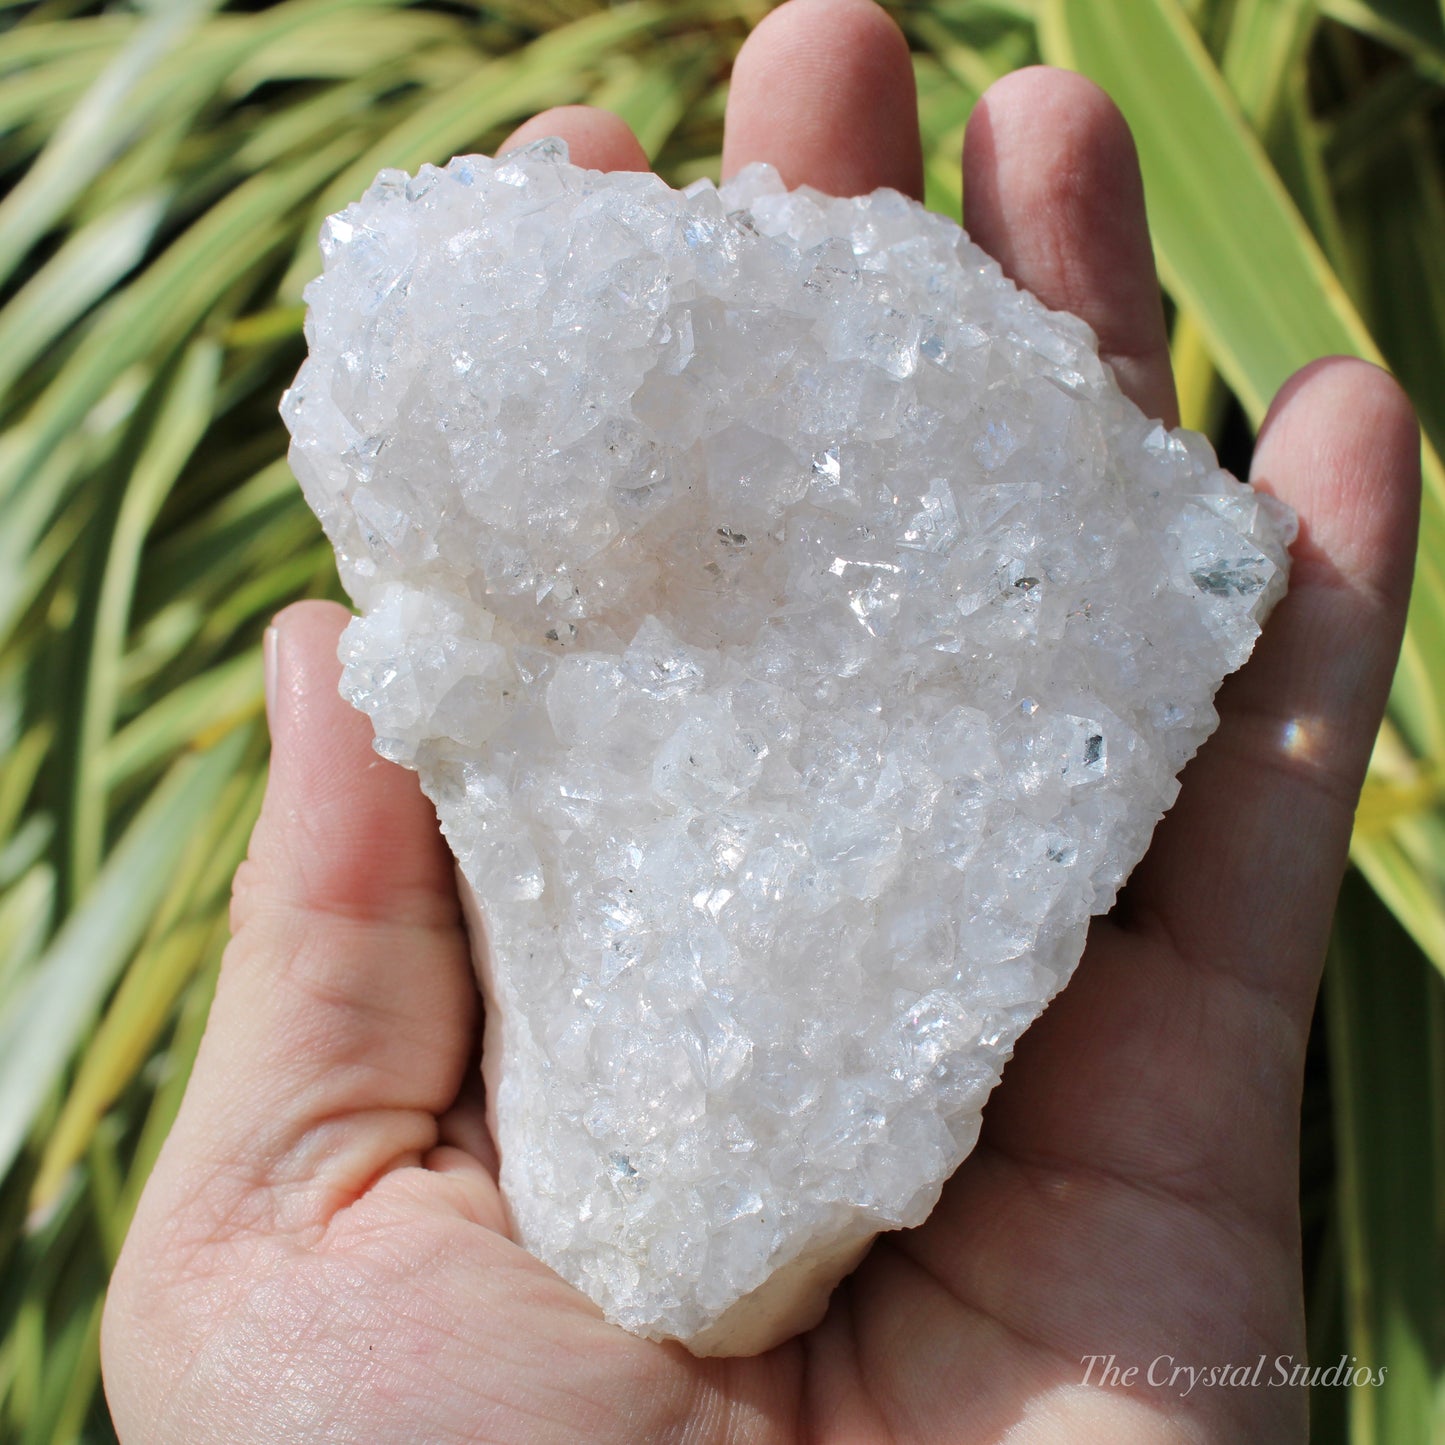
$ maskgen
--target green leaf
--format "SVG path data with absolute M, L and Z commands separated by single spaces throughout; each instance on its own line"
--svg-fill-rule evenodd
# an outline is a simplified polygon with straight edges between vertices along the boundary
M 20 25 L 0 35 L 0 77 L 26 71 L 60 57 L 72 56 L 78 53 L 95 52 L 101 57 L 96 63 L 99 69 L 105 53 L 119 49 L 132 37 L 140 20 L 134 14 L 111 14 Z
M 1255 127 L 1268 149 L 1276 118 L 1281 114 L 1286 91 L 1303 58 L 1316 24 L 1314 0 L 1238 0 L 1229 13 L 1229 31 L 1220 67 L 1238 104 Z
M 105 550 L 104 568 L 94 592 L 87 596 L 75 630 L 86 637 L 88 653 L 86 672 L 78 698 L 79 710 L 71 796 L 69 885 L 78 894 L 84 892 L 100 862 L 107 805 L 104 750 L 110 739 L 119 706 L 122 659 L 128 630 L 132 595 L 141 564 L 142 549 L 153 520 L 206 429 L 220 370 L 220 347 L 205 338 L 193 344 L 181 360 L 126 485 Z
M 20 981 L 30 974 L 49 934 L 57 895 L 55 871 L 48 863 L 37 862 L 0 895 L 0 998 L 7 995 L 20 986 Z
M 11 511 L 11 496 L 34 497 L 37 480 L 48 460 L 145 358 L 168 355 L 234 286 L 266 262 L 282 235 L 281 225 L 298 204 L 334 169 L 342 149 L 333 145 L 290 165 L 261 173 L 235 189 L 173 243 L 134 283 L 117 295 L 22 423 L 0 440 L 0 501 Z M 0 636 L 13 617 L 22 562 L 73 480 L 67 475 L 55 486 L 56 498 L 47 497 L 26 514 L 23 525 L 10 524 L 0 538 Z
M 103 1000 L 145 928 L 154 907 L 194 829 L 216 802 L 241 756 L 246 738 L 237 732 L 207 752 L 180 758 L 149 798 L 107 860 L 83 904 L 69 918 L 22 991 L 0 1001 L 0 1177 L 7 1172 Z
M 166 0 L 153 6 L 132 37 L 67 118 L 46 149 L 0 205 L 0 281 L 6 280 L 26 250 L 47 232 L 114 153 L 119 139 L 128 133 L 123 117 L 159 62 L 210 9 L 215 0 Z
M 1347 1301 L 1347 1349 L 1361 1365 L 1387 1371 L 1383 1384 L 1348 1392 L 1351 1445 L 1434 1445 L 1445 1433 L 1445 1320 L 1439 1282 L 1445 1275 L 1445 1235 L 1437 1204 L 1445 1195 L 1445 984 L 1358 880 L 1347 880 L 1325 979 L 1331 1085 L 1334 1097 L 1341 1241 Z
M 1438 81 L 1445 77 L 1445 12 L 1436 0 L 1318 0 L 1321 11 L 1335 20 L 1398 50 L 1409 57 L 1425 72 Z
M 184 987 L 208 958 L 219 956 L 230 933 L 225 909 L 220 906 L 229 890 L 230 878 L 243 859 L 264 791 L 265 773 L 260 769 L 249 775 L 242 772 L 230 779 L 212 814 L 196 830 L 155 913 L 151 929 L 91 1037 L 55 1123 L 48 1129 L 31 1199 L 32 1211 L 53 1208 L 67 1173 L 92 1145 L 103 1116 L 143 1066 Z
M 4 396 L 63 331 L 139 263 L 157 227 L 164 205 L 163 195 L 143 196 L 113 210 L 73 233 L 0 312 L 0 396 Z
M 1351 245 L 1360 259 L 1363 278 L 1361 302 L 1389 362 L 1416 402 L 1427 433 L 1438 447 L 1445 446 L 1445 389 L 1440 384 L 1445 357 L 1445 191 L 1441 151 L 1435 140 L 1430 118 L 1414 106 L 1381 127 L 1387 137 L 1373 145 L 1367 162 L 1340 184 Z
M 213 956 L 205 960 L 182 998 L 174 1031 L 164 1056 L 167 1069 L 154 1094 L 131 1159 L 117 1214 L 117 1223 L 122 1230 L 127 1228 L 143 1188 L 177 1113 L 204 1030 L 221 957 L 218 950 Z
M 655 157 L 674 131 L 705 82 L 716 70 L 719 58 L 693 46 L 682 46 L 641 58 L 622 56 L 612 65 L 605 81 L 589 97 L 589 103 L 618 115 L 632 128 L 648 157 Z
M 230 659 L 165 692 L 158 700 L 112 737 L 102 751 L 96 771 L 100 787 L 107 791 L 154 766 L 183 747 L 205 742 L 258 715 L 263 707 L 262 674 L 259 653 L 252 651 Z

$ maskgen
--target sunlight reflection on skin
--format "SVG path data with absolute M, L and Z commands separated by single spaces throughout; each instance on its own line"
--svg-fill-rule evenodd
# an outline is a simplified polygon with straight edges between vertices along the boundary
M 1281 749 L 1286 755 L 1306 762 L 1317 762 L 1321 760 L 1324 729 L 1319 719 L 1296 717 L 1286 722 L 1281 731 L 1280 743 Z

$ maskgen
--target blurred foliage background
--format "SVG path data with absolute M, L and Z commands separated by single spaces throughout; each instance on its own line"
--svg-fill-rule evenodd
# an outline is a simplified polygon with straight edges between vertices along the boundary
M 717 172 L 729 63 L 767 0 L 39 0 L 0 0 L 0 840 L 0 1439 L 28 1444 L 113 1438 L 99 1388 L 97 1341 L 102 1293 L 136 1199 L 183 1090 L 225 938 L 228 886 L 257 810 L 266 764 L 259 639 L 271 612 L 301 595 L 338 595 L 331 554 L 289 475 L 276 401 L 301 360 L 302 286 L 317 269 L 316 228 L 382 168 L 493 148 L 517 121 L 548 105 L 585 100 L 623 115 L 673 183 Z M 1426 429 L 1427 515 L 1407 647 L 1360 811 L 1308 1066 L 1301 1179 L 1312 1358 L 1387 1368 L 1384 1388 L 1316 1390 L 1314 1437 L 1398 1445 L 1445 1440 L 1445 473 L 1445 6 L 1428 0 L 898 0 L 890 5 L 915 50 L 931 206 L 958 215 L 961 132 L 976 97 L 1001 73 L 1044 58 L 1094 75 L 1126 110 L 1141 150 L 1185 413 L 1241 472 L 1269 396 L 1293 368 L 1326 351 L 1384 359 L 1412 393 Z

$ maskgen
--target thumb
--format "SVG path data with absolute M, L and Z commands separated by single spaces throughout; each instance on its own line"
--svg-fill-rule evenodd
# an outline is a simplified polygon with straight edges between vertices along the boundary
M 266 797 L 246 861 L 236 876 L 232 912 L 233 933 L 189 1089 L 158 1170 L 199 1168 L 201 1180 L 242 1180 L 271 1192 L 280 1228 L 322 1224 L 391 1166 L 417 1162 L 437 1143 L 437 1118 L 457 1095 L 471 1052 L 477 1002 L 448 854 L 432 809 L 412 775 L 374 755 L 369 722 L 338 696 L 337 640 L 349 614 L 332 603 L 301 603 L 279 614 L 268 637 L 268 704 L 273 750 Z

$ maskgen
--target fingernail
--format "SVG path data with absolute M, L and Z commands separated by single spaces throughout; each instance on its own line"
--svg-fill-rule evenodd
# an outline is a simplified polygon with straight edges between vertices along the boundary
M 263 673 L 265 698 L 268 726 L 274 727 L 274 707 L 277 683 L 278 663 L 278 646 L 279 638 L 278 629 L 274 626 L 268 626 L 263 636 Z

